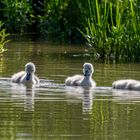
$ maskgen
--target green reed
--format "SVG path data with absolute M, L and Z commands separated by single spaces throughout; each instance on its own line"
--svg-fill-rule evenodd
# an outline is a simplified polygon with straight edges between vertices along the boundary
M 2 53 L 8 49 L 5 49 L 6 42 L 7 44 L 10 40 L 6 38 L 10 35 L 7 33 L 6 34 L 6 29 L 5 29 L 1 26 L 3 26 L 3 24 L 0 20 L 0 53 Z
M 119 60 L 138 60 L 139 58 L 140 46 L 140 31 L 139 33 L 140 22 L 139 15 L 140 13 L 137 0 L 132 0 L 128 1 L 128 0 L 121 1 L 117 0 L 112 2 L 108 0 L 101 0 L 103 1 L 95 0 L 88 0 L 88 6 L 86 12 L 88 16 L 87 21 L 87 25 L 85 28 L 85 32 L 80 30 L 86 39 L 89 46 L 93 48 L 93 50 L 94 54 L 98 54 L 98 56 L 102 59 L 109 59 L 118 61 Z

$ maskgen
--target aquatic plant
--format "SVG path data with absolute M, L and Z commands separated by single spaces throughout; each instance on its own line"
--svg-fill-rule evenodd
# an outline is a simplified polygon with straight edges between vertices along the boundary
M 88 46 L 89 46 L 94 49 L 93 50 L 94 54 L 98 54 L 98 57 L 102 59 L 109 59 L 118 61 L 123 59 L 124 60 L 138 60 L 139 58 L 140 46 L 140 33 L 138 29 L 140 28 L 139 9 L 138 4 L 139 4 L 137 0 L 130 0 L 118 1 L 118 0 L 111 2 L 113 1 L 103 0 L 102 1 L 96 0 L 88 0 L 88 8 L 86 9 L 87 21 L 86 19 L 87 25 L 84 31 L 80 31 L 86 39 Z
M 10 40 L 6 38 L 10 35 L 7 33 L 6 34 L 6 29 L 2 28 L 3 24 L 0 20 L 0 53 L 2 53 L 8 49 L 5 49 L 5 44 L 9 42 Z

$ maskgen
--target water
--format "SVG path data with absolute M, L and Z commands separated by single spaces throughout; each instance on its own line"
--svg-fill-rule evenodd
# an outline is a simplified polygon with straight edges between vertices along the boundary
M 90 57 L 87 49 L 81 46 L 77 46 L 58 44 L 42 41 L 36 41 L 29 39 L 27 40 L 22 38 L 22 40 L 15 40 L 8 44 L 8 51 L 0 57 L 0 112 L 0 133 L 1 139 L 12 140 L 40 140 L 44 139 L 59 140 L 65 139 L 66 140 L 86 140 L 84 139 L 107 140 L 128 140 L 139 139 L 140 135 L 140 125 L 139 121 L 140 111 L 139 112 L 140 104 L 140 92 L 138 91 L 112 90 L 111 85 L 114 80 L 128 78 L 139 79 L 140 64 L 105 64 L 94 62 Z M 82 66 L 84 62 L 90 62 L 94 64 L 95 71 L 93 76 L 97 84 L 97 88 L 67 87 L 64 86 L 64 81 L 66 77 L 77 73 L 82 74 Z M 24 69 L 24 65 L 30 61 L 34 62 L 36 66 L 36 75 L 41 78 L 41 82 L 40 87 L 35 87 L 32 89 L 27 89 L 22 85 L 13 84 L 10 80 L 11 75 L 19 71 Z

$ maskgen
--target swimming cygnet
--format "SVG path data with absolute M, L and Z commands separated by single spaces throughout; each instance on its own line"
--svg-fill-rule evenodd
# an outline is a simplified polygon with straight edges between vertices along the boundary
M 114 81 L 112 85 L 114 89 L 122 89 L 135 90 L 140 90 L 140 81 L 135 80 L 131 79 L 127 79 L 125 80 L 120 80 Z
M 75 75 L 71 77 L 68 77 L 65 81 L 65 85 L 70 86 L 82 86 L 95 87 L 96 85 L 95 81 L 93 80 L 92 79 L 92 75 L 94 71 L 93 66 L 91 63 L 85 63 L 83 66 L 83 75 Z
M 21 83 L 26 85 L 31 84 L 39 84 L 39 78 L 38 77 L 34 75 L 36 69 L 34 64 L 31 62 L 30 62 L 26 64 L 25 67 L 25 71 L 22 71 L 17 73 L 13 75 L 11 79 L 13 81 L 11 82 L 17 83 Z

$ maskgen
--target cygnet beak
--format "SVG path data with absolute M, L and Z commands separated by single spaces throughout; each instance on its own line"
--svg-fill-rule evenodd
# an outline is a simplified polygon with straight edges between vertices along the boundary
M 88 70 L 84 70 L 84 76 L 89 76 L 90 74 Z
M 27 73 L 26 78 L 26 80 L 30 80 L 31 74 L 32 73 Z

